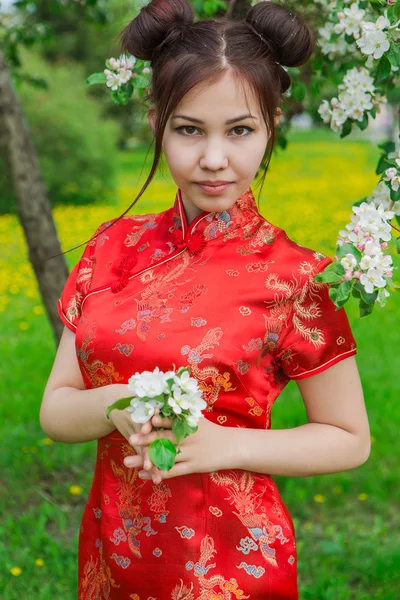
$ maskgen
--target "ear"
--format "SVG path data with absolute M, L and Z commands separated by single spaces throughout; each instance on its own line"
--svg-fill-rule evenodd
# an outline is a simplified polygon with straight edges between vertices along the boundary
M 156 120 L 156 111 L 155 107 L 151 106 L 148 110 L 148 120 L 154 135 L 155 135 L 156 129 L 156 124 L 155 126 Z
M 279 125 L 280 121 L 281 121 L 282 115 L 283 114 L 281 108 L 278 107 L 276 110 L 275 119 L 275 127 Z

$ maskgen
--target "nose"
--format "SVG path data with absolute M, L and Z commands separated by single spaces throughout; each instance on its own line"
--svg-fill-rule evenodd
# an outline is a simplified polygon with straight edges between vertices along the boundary
M 205 170 L 216 171 L 228 168 L 228 158 L 224 142 L 216 138 L 210 139 L 206 141 L 200 159 L 200 167 Z

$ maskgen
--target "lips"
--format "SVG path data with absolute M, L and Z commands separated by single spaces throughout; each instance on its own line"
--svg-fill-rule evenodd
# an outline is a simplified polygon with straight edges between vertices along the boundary
M 204 185 L 210 187 L 217 187 L 227 185 L 231 183 L 232 182 L 226 181 L 201 181 L 197 183 L 200 185 Z

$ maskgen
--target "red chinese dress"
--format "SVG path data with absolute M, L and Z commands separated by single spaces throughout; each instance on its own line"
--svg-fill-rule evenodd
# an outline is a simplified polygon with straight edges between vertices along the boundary
M 126 216 L 86 246 L 83 256 L 70 274 L 58 304 L 60 318 L 76 335 L 76 351 L 86 388 L 126 382 L 133 373 L 158 367 L 164 371 L 190 364 L 192 376 L 197 377 L 208 405 L 204 416 L 220 426 L 270 429 L 272 405 L 289 381 L 316 375 L 357 351 L 345 310 L 335 310 L 326 284 L 314 283 L 314 276 L 331 262 L 330 258 L 291 241 L 282 229 L 271 224 L 259 212 L 250 187 L 228 211 L 200 214 L 188 226 L 179 189 L 173 207 L 158 214 Z M 235 469 L 177 477 L 157 485 L 138 479 L 138 469 L 125 468 L 123 458 L 136 452 L 116 430 L 98 441 L 97 463 L 80 530 L 79 547 L 79 600 L 226 600 L 231 599 L 272 600 L 294 600 L 298 598 L 295 535 L 292 519 L 271 475 Z M 99 232 L 112 222 L 100 224 Z

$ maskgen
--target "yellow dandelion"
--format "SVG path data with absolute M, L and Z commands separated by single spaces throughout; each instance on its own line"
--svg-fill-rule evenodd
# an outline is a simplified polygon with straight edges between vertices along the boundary
M 376 440 L 374 436 L 370 436 L 371 445 L 372 444 L 374 444 Z
M 340 486 L 335 486 L 332 491 L 333 491 L 334 494 L 338 495 L 342 493 L 343 491 L 342 487 Z
M 0 312 L 5 312 L 6 310 L 6 306 L 2 305 L 0 305 Z
M 29 324 L 26 322 L 20 322 L 19 327 L 20 330 L 25 331 L 29 329 Z
M 313 523 L 308 521 L 304 523 L 304 529 L 309 530 L 311 530 L 313 527 Z
M 39 567 L 43 567 L 44 565 L 45 564 L 43 559 L 39 558 L 35 560 L 35 565 Z
M 29 298 L 35 298 L 37 295 L 37 293 L 35 289 L 27 289 L 25 293 L 25 296 Z
M 321 495 L 322 494 L 318 494 L 314 496 L 314 501 L 318 503 L 322 503 L 325 502 L 325 496 Z
M 47 437 L 43 439 L 42 440 L 42 444 L 47 445 L 45 446 L 49 446 L 55 443 L 54 442 L 52 439 L 51 439 Z
M 10 569 L 10 573 L 14 576 L 18 576 L 21 575 L 22 571 L 23 570 L 19 567 L 13 567 Z
M 33 313 L 37 315 L 41 315 L 44 314 L 44 310 L 43 306 L 39 305 L 33 308 Z
M 365 501 L 368 497 L 369 496 L 365 493 L 360 493 L 358 496 L 358 500 L 363 501 Z
M 81 495 L 83 490 L 82 490 L 81 486 L 77 485 L 72 485 L 71 487 L 70 485 L 69 491 L 71 494 L 76 496 Z
M 18 294 L 20 290 L 21 289 L 17 286 L 13 285 L 10 288 L 10 293 L 14 295 Z

